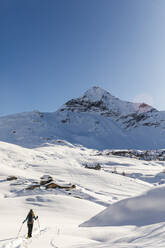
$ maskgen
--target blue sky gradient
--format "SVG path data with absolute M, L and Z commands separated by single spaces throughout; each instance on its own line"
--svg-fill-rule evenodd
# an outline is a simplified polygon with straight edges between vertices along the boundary
M 165 72 L 164 68 L 165 62 L 165 0 L 159 0 L 42 0 L 2 0 L 0 3 L 0 115 L 5 115 L 20 112 L 31 111 L 35 109 L 48 112 L 56 111 L 60 106 L 68 100 L 82 95 L 87 89 L 95 85 L 99 86 L 107 90 L 112 94 L 124 100 L 135 101 L 145 101 L 160 110 L 165 110 L 165 99 L 164 95 L 165 87 Z

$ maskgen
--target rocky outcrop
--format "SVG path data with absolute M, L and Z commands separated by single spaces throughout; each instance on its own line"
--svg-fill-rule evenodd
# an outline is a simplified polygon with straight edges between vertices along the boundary
M 101 170 L 101 167 L 99 163 L 95 165 L 90 165 L 86 164 L 85 167 L 86 168 L 88 169 Z
M 15 176 L 8 176 L 6 180 L 8 181 L 17 180 L 19 178 Z

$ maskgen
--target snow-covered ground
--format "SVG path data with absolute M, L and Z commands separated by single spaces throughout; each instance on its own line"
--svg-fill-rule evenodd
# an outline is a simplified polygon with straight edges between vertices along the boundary
M 49 247 L 74 248 L 106 248 L 113 247 L 117 248 L 142 247 L 164 247 L 165 235 L 165 213 L 164 209 L 165 203 L 165 175 L 164 171 L 165 165 L 165 161 L 144 161 L 133 158 L 119 157 L 111 155 L 99 155 L 98 150 L 87 149 L 81 146 L 75 146 L 64 141 L 58 141 L 51 145 L 47 144 L 45 146 L 33 149 L 24 148 L 16 145 L 0 142 L 0 163 L 1 167 L 0 174 L 0 220 L 1 225 L 0 236 L 0 248 L 16 248 L 27 247 L 32 248 L 36 247 L 45 248 Z M 43 175 L 49 175 L 53 177 L 55 183 L 61 186 L 75 185 L 77 187 L 69 190 L 60 188 L 56 189 L 48 189 L 44 186 L 38 187 L 32 190 L 26 188 L 35 185 L 39 185 L 40 179 Z M 22 226 L 21 232 L 19 233 L 22 223 L 31 207 L 39 217 L 39 221 L 35 222 L 33 235 L 33 239 L 26 239 L 27 228 L 26 223 Z M 97 170 L 85 168 L 84 166 L 93 167 L 99 163 L 101 170 Z M 16 180 L 7 181 L 7 176 L 17 176 Z

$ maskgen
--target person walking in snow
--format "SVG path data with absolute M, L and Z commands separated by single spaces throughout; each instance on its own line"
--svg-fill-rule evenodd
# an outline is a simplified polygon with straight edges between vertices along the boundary
M 23 222 L 24 224 L 27 220 L 28 232 L 28 237 L 27 235 L 28 238 L 32 237 L 32 233 L 34 220 L 37 220 L 38 218 L 38 216 L 35 216 L 35 215 L 32 209 L 31 208 L 26 218 Z

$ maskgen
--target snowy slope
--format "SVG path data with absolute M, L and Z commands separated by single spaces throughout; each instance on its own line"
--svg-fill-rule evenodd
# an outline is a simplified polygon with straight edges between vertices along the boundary
M 92 218 L 92 219 L 81 225 L 82 226 L 124 226 L 131 225 L 142 226 L 149 225 L 162 222 L 165 222 L 165 211 L 164 207 L 165 203 L 165 187 L 163 186 L 151 190 L 144 194 L 130 199 L 126 199 L 118 202 L 117 203 L 112 205 L 96 216 Z
M 98 150 L 93 150 L 80 146 L 75 146 L 65 141 L 59 141 L 54 144 L 32 149 L 25 148 L 12 144 L 0 142 L 0 162 L 1 166 L 0 175 L 0 216 L 2 228 L 0 232 L 0 248 L 18 248 L 25 247 L 34 248 L 38 247 L 42 248 L 49 247 L 74 248 L 123 247 L 145 247 L 156 248 L 163 247 L 165 226 L 163 211 L 159 213 L 165 200 L 159 201 L 160 205 L 156 205 L 156 200 L 164 197 L 164 187 L 160 188 L 154 188 L 161 183 L 165 183 L 163 180 L 165 161 L 143 161 L 136 159 L 103 154 L 100 156 Z M 79 227 L 85 222 L 104 211 L 110 213 L 109 209 L 113 209 L 117 211 L 117 205 L 123 216 L 124 222 L 120 219 L 117 226 L 99 226 L 98 223 L 92 227 Z M 37 183 L 44 174 L 48 174 L 52 176 L 55 182 L 60 185 L 76 184 L 76 188 L 68 191 L 61 189 L 46 189 L 42 186 L 33 190 L 27 190 L 28 187 Z M 36 214 L 39 215 L 39 224 L 36 220 L 34 227 L 33 238 L 29 240 L 24 239 L 28 228 L 24 224 L 18 237 L 17 236 L 18 232 L 27 213 L 30 208 L 33 208 Z M 148 224 L 148 216 L 144 214 L 144 209 L 142 208 L 143 223 L 138 226 L 137 217 L 131 226 L 125 226 L 137 210 L 138 206 L 141 206 L 145 199 L 146 203 L 152 203 L 151 209 L 153 216 Z M 101 166 L 101 170 L 97 170 L 85 168 L 86 163 L 89 167 L 95 166 L 98 162 Z M 132 213 L 123 211 L 126 203 L 130 206 Z M 7 182 L 6 178 L 13 175 L 19 179 Z M 110 221 L 106 213 L 107 222 Z M 158 219 L 162 213 L 162 220 Z M 122 176 L 124 171 L 126 176 Z
M 26 147 L 38 147 L 48 142 L 51 143 L 58 139 L 62 139 L 72 143 L 73 144 L 80 144 L 89 148 L 100 149 L 159 149 L 165 147 L 165 111 L 158 111 L 147 104 L 126 102 L 116 98 L 106 91 L 98 87 L 93 87 L 83 94 L 84 95 L 76 99 L 73 99 L 64 104 L 59 110 L 53 113 L 42 113 L 38 111 L 27 113 L 21 113 L 0 118 L 0 140 L 6 142 L 20 145 Z

